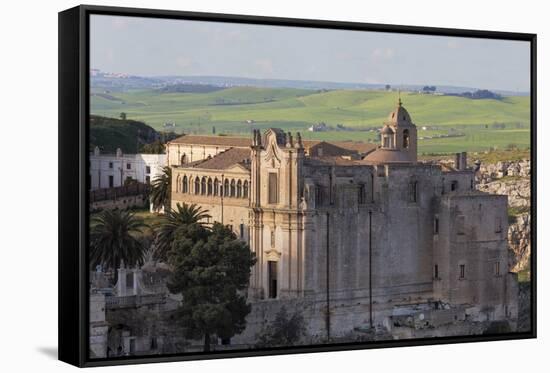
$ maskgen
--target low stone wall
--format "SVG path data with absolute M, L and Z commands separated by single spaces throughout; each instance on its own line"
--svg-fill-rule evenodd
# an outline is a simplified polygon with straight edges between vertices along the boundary
M 92 212 L 96 210 L 111 209 L 124 209 L 138 207 L 148 207 L 148 199 L 143 195 L 138 195 L 136 196 L 132 196 L 120 197 L 116 199 L 112 200 L 106 200 L 94 202 L 90 203 L 90 209 Z

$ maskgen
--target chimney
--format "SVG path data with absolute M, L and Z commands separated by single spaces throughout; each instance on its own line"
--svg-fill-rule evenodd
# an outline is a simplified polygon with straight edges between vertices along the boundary
M 463 170 L 466 170 L 467 168 L 467 154 L 466 152 L 462 152 L 461 155 L 460 166 L 462 167 L 459 169 Z
M 460 170 L 461 153 L 460 155 L 460 153 L 456 153 L 455 156 L 455 168 L 456 170 Z

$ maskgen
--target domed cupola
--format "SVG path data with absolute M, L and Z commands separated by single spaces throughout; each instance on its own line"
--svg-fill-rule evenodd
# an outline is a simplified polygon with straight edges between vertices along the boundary
M 408 112 L 403 106 L 400 97 L 397 106 L 389 115 L 388 118 L 380 132 L 381 147 L 364 158 L 365 163 L 415 163 L 417 160 L 417 130 Z
M 399 99 L 397 107 L 389 114 L 388 119 L 385 124 L 396 127 L 409 127 L 414 125 L 408 112 L 402 105 L 401 99 Z

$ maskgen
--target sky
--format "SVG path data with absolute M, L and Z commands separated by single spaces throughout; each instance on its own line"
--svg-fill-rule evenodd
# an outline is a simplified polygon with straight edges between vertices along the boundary
M 90 67 L 108 72 L 147 76 L 179 75 L 184 76 L 194 75 L 223 76 L 270 79 L 308 80 L 355 83 L 392 84 L 447 85 L 488 89 L 528 92 L 530 79 L 530 55 L 528 42 L 373 32 L 239 24 L 211 22 L 97 15 L 91 15 Z

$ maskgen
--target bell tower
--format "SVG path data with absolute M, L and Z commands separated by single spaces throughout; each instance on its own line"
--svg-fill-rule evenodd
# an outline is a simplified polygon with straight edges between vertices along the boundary
M 406 153 L 410 162 L 417 162 L 417 129 L 415 124 L 413 123 L 409 114 L 402 104 L 401 98 L 399 98 L 397 106 L 388 116 L 388 120 L 384 123 L 384 127 L 381 131 L 382 148 L 393 149 Z

